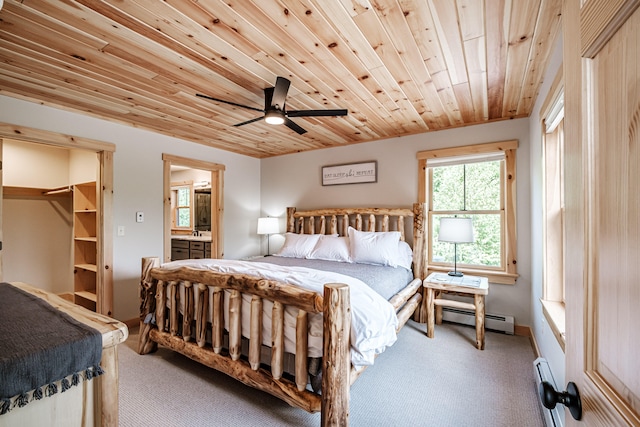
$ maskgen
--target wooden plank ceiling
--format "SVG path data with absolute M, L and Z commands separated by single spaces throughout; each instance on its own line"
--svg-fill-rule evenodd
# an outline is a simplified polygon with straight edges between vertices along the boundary
M 76 111 L 258 158 L 395 137 L 530 115 L 560 22 L 561 0 L 92 0 L 5 0 L 0 15 L 0 94 Z M 278 75 L 292 81 L 285 103 L 288 110 L 347 108 L 347 117 L 298 117 L 291 119 L 308 131 L 301 136 L 285 126 L 268 125 L 262 120 L 236 128 L 232 125 L 263 115 L 259 112 L 197 97 L 199 93 L 264 110 L 264 88 L 273 87 Z

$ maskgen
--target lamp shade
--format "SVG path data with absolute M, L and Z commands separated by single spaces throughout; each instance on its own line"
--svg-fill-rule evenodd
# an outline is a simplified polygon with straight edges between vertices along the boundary
M 438 238 L 439 241 L 453 243 L 473 243 L 474 239 L 472 223 L 472 219 L 470 218 L 447 217 L 447 218 L 440 218 L 440 228 Z
M 275 234 L 279 232 L 279 225 L 278 218 L 274 217 L 262 217 L 258 219 L 257 234 L 261 235 L 266 234 Z

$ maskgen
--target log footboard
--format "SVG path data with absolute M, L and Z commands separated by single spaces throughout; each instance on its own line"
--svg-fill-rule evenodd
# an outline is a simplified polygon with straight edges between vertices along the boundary
M 145 354 L 156 350 L 158 343 L 203 364 L 226 374 L 250 386 L 272 394 L 291 405 L 312 412 L 321 411 L 322 425 L 348 425 L 350 373 L 351 369 L 349 340 L 351 324 L 349 289 L 346 284 L 325 284 L 323 297 L 314 292 L 289 286 L 285 284 L 238 274 L 224 274 L 187 268 L 154 271 L 160 264 L 159 258 L 143 258 L 142 264 L 140 330 L 138 353 Z M 309 313 L 323 313 L 323 371 L 321 396 L 308 389 L 308 352 L 307 348 L 308 318 Z M 295 379 L 291 381 L 283 376 L 284 334 L 284 306 L 292 306 L 297 309 L 296 330 Z M 260 351 L 262 343 L 262 306 L 265 299 L 273 302 L 272 317 L 273 321 L 271 367 L 266 369 L 260 365 Z M 246 358 L 241 355 L 241 328 L 242 294 L 251 294 L 250 314 L 249 351 Z M 224 291 L 230 291 L 228 310 L 228 346 L 223 345 L 224 325 Z M 180 311 L 180 282 L 185 288 Z M 169 316 L 166 315 L 166 299 L 169 295 Z M 206 340 L 208 329 L 210 333 L 210 344 Z M 211 321 L 206 320 L 211 310 Z

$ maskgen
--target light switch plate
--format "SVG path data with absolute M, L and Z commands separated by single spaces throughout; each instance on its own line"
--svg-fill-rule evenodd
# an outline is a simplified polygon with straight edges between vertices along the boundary
M 144 213 L 142 211 L 138 211 L 137 213 L 136 211 L 136 222 L 140 223 L 144 221 Z
M 117 235 L 120 236 L 124 236 L 125 234 L 125 227 L 123 226 L 118 226 L 117 231 Z

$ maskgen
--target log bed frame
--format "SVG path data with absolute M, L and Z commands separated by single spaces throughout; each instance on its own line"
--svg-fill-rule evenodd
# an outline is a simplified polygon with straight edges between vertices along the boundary
M 252 387 L 269 393 L 294 406 L 310 412 L 321 411 L 321 425 L 348 425 L 349 411 L 349 387 L 364 370 L 356 371 L 351 366 L 349 341 L 351 324 L 349 290 L 346 284 L 331 283 L 325 284 L 323 297 L 315 292 L 272 280 L 266 280 L 242 274 L 226 274 L 184 267 L 172 270 L 161 270 L 159 257 L 142 258 L 140 329 L 138 353 L 145 354 L 156 350 L 158 344 L 165 346 L 207 366 L 222 372 Z M 399 330 L 422 304 L 422 281 L 425 277 L 424 204 L 414 204 L 413 208 L 363 208 L 298 211 L 294 208 L 287 208 L 287 231 L 308 234 L 347 234 L 348 225 L 363 231 L 401 231 L 401 239 L 405 241 L 405 218 L 413 219 L 413 269 L 415 280 L 389 300 L 398 314 Z M 322 395 L 308 390 L 307 313 L 323 313 Z M 284 306 L 291 306 L 297 308 L 296 330 L 295 380 L 291 381 L 283 376 L 284 337 Z M 270 369 L 260 365 L 260 355 L 262 340 L 262 311 L 263 299 L 273 301 L 273 326 Z M 242 294 L 251 294 L 249 350 L 247 358 L 241 357 L 241 320 Z M 228 345 L 224 346 L 223 295 L 224 290 L 230 291 Z M 184 314 L 179 313 L 179 284 L 184 286 Z M 207 322 L 208 305 L 213 307 L 213 322 Z M 208 295 L 209 287 L 213 288 L 211 300 L 201 296 Z M 416 314 L 416 320 L 422 321 L 422 308 Z M 167 296 L 169 296 L 169 314 L 165 309 Z M 194 307 L 194 292 L 200 294 Z M 147 320 L 155 314 L 155 325 Z M 208 330 L 211 334 L 209 343 L 206 339 Z

